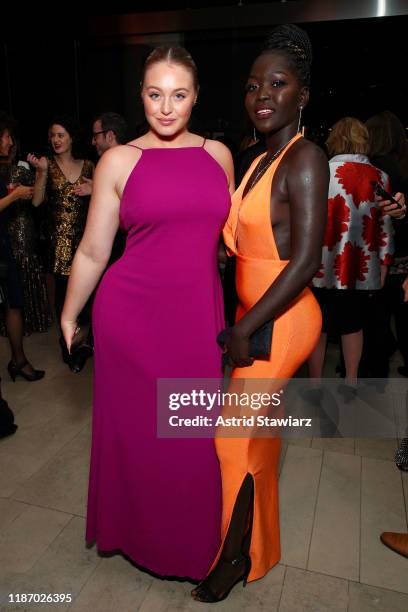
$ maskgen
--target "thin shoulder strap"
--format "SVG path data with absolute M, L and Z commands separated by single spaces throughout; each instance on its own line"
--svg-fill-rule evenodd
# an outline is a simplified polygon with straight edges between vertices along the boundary
M 144 149 L 136 145 L 131 145 L 133 144 L 126 143 L 126 146 L 128 146 L 139 149 L 139 150 L 143 151 Z

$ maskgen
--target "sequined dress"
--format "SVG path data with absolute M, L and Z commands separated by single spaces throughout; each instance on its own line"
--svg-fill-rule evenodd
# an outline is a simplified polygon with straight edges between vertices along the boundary
M 83 177 L 92 178 L 94 166 L 90 160 L 84 160 L 80 176 L 73 184 L 67 180 L 54 158 L 50 158 L 46 190 L 47 205 L 46 220 L 46 231 L 48 242 L 48 252 L 47 271 L 57 275 L 69 276 L 74 255 L 84 232 L 89 202 L 89 197 L 77 196 L 74 192 L 74 187 L 80 184 Z
M 32 205 L 30 200 L 20 200 L 14 202 L 1 212 L 3 225 L 6 232 L 19 277 L 15 282 L 21 283 L 22 302 L 24 325 L 24 334 L 30 334 L 34 332 L 45 332 L 51 323 L 51 318 L 44 275 L 38 252 L 37 234 L 32 213 Z M 10 183 L 32 186 L 34 182 L 34 176 L 26 167 L 18 165 L 0 164 L 0 176 L 6 185 Z

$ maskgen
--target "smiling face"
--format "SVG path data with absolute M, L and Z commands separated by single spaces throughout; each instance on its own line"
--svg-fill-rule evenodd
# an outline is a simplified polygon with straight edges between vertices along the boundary
M 293 126 L 296 130 L 300 107 L 304 107 L 307 103 L 309 95 L 308 88 L 301 85 L 291 63 L 283 52 L 269 51 L 260 55 L 255 61 L 252 67 L 247 82 L 245 104 L 249 117 L 258 131 L 265 134 L 278 131 L 284 128 Z
M 57 155 L 63 153 L 70 152 L 72 148 L 72 139 L 70 135 L 66 129 L 61 125 L 57 124 L 53 124 L 50 128 L 48 133 L 49 137 L 49 141 L 54 151 Z
M 152 131 L 162 138 L 171 139 L 186 130 L 197 95 L 191 71 L 179 64 L 162 61 L 151 64 L 146 71 L 142 89 L 142 97 L 146 118 Z
M 13 146 L 13 140 L 8 129 L 6 128 L 3 132 L 0 137 L 0 156 L 3 157 L 7 157 L 9 154 Z

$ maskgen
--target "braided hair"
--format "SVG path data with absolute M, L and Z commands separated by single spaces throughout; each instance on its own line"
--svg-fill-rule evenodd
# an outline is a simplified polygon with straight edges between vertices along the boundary
M 261 53 L 266 53 L 270 51 L 279 51 L 285 54 L 297 73 L 301 85 L 309 87 L 310 83 L 310 71 L 312 59 L 312 48 L 310 40 L 306 32 L 294 24 L 279 25 L 271 31 L 265 42 Z

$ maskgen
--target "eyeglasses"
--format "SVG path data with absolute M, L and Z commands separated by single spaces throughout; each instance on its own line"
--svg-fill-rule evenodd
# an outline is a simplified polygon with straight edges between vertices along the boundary
M 102 130 L 100 131 L 94 132 L 92 133 L 94 139 L 97 135 L 106 133 L 106 132 L 110 130 Z

